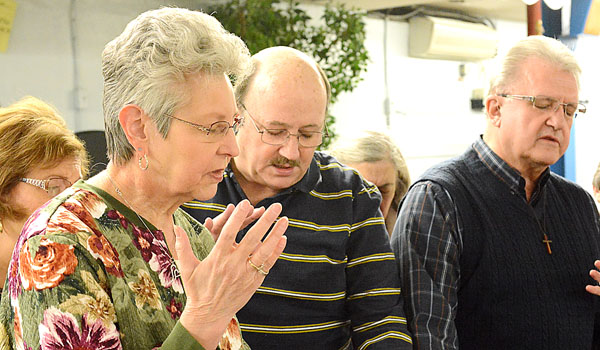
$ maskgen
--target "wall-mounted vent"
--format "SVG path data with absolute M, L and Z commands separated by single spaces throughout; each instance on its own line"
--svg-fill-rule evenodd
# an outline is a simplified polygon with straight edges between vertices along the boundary
M 475 61 L 490 58 L 496 55 L 498 39 L 496 30 L 483 24 L 438 17 L 426 16 L 419 16 L 409 19 L 409 53 L 411 57 L 468 61 Z

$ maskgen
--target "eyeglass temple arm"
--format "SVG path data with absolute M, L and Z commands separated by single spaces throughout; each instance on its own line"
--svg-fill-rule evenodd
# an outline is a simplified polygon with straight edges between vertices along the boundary
M 47 189 L 47 184 L 48 180 L 44 180 L 27 178 L 21 178 L 21 181 L 36 186 L 45 190 Z

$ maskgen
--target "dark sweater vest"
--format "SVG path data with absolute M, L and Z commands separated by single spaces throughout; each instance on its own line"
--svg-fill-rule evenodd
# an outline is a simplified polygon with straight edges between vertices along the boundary
M 430 169 L 421 179 L 433 181 L 448 190 L 458 209 L 457 217 L 463 228 L 457 315 L 455 321 L 461 350 L 472 349 L 592 349 L 595 317 L 598 307 L 598 297 L 585 292 L 585 285 L 595 283 L 588 275 L 594 260 L 600 258 L 599 239 L 594 207 L 589 204 L 589 195 L 580 187 L 552 173 L 543 188 L 535 209 L 541 213 L 540 224 L 536 221 L 533 207 L 525 201 L 523 195 L 515 193 L 480 160 L 474 150 L 469 149 L 465 154 Z M 552 243 L 552 255 L 548 254 L 540 225 L 545 228 Z

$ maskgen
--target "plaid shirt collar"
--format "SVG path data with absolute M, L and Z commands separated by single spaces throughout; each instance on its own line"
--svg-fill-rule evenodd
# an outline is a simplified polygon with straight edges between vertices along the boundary
M 525 180 L 521 177 L 520 172 L 513 168 L 493 151 L 484 141 L 481 134 L 480 137 L 474 142 L 472 146 L 479 158 L 494 175 L 509 186 L 510 190 L 520 194 L 526 199 L 525 184 Z M 532 196 L 531 201 L 536 201 L 543 188 L 550 176 L 550 170 L 548 167 L 540 176 L 537 187 Z

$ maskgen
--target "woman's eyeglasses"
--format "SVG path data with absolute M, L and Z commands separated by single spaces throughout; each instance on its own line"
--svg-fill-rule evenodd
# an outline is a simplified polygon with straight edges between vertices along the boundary
M 218 121 L 213 123 L 207 127 L 178 118 L 173 116 L 167 115 L 168 118 L 174 119 L 189 125 L 203 132 L 204 136 L 204 141 L 211 143 L 220 141 L 227 133 L 229 129 L 233 129 L 235 135 L 239 130 L 240 126 L 244 119 L 237 113 L 233 118 L 233 125 L 226 121 Z
M 49 196 L 53 197 L 57 195 L 72 185 L 70 181 L 64 178 L 60 177 L 52 177 L 45 179 L 20 178 L 20 181 L 37 187 L 47 192 Z

